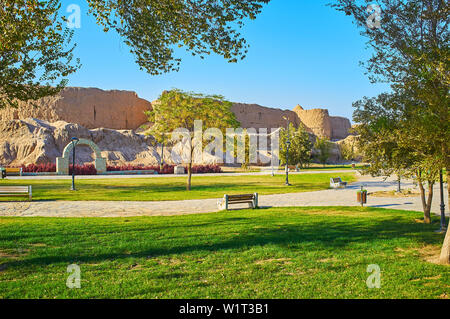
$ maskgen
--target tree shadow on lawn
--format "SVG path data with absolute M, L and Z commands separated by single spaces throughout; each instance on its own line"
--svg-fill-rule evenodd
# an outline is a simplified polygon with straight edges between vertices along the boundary
M 91 235 L 99 236 L 108 235 L 116 235 L 120 233 L 121 235 L 129 233 L 162 231 L 174 228 L 193 228 L 197 227 L 218 226 L 230 223 L 230 222 L 249 221 L 249 218 L 229 217 L 231 218 L 220 218 L 214 221 L 205 222 L 194 224 L 190 224 L 189 226 L 183 225 L 169 225 L 159 226 L 155 225 L 147 226 L 141 226 L 138 228 L 124 229 L 124 225 L 121 224 L 117 225 L 106 225 L 102 224 L 100 228 L 106 227 L 110 230 L 106 231 L 100 231 L 97 227 L 95 232 L 88 233 Z M 0 236 L 0 241 L 18 241 L 37 237 L 36 234 L 22 234 L 21 235 L 5 236 Z M 53 238 L 56 236 L 60 235 L 60 230 L 47 230 L 45 234 L 39 234 L 40 242 L 44 238 Z M 86 236 L 86 230 L 81 231 L 71 230 L 71 233 L 66 236 L 77 238 L 82 236 Z M 81 220 L 85 218 L 79 217 L 81 218 L 68 218 L 65 220 Z M 176 237 L 165 237 L 164 240 L 172 238 L 178 238 Z M 133 217 L 134 219 L 139 220 L 140 217 Z M 204 236 L 204 234 L 200 232 L 199 236 Z M 45 219 L 52 219 L 47 217 L 42 217 Z M 126 220 L 128 218 L 118 218 Z M 171 218 L 170 216 L 165 218 Z
M 142 242 L 139 246 L 140 248 L 133 251 L 133 244 L 136 240 L 135 236 L 128 238 L 124 232 L 117 234 L 120 238 L 120 242 L 130 242 L 131 247 L 127 247 L 128 253 L 110 253 L 94 255 L 58 255 L 42 257 L 31 257 L 21 261 L 11 261 L 3 264 L 6 268 L 50 265 L 56 263 L 76 263 L 80 264 L 87 263 L 98 263 L 120 259 L 137 258 L 152 258 L 198 252 L 210 253 L 228 250 L 238 250 L 269 245 L 279 245 L 286 249 L 291 249 L 297 245 L 301 247 L 300 251 L 310 251 L 319 250 L 329 253 L 333 251 L 344 251 L 347 246 L 355 244 L 366 244 L 370 250 L 370 242 L 383 241 L 383 243 L 396 239 L 406 239 L 411 242 L 424 245 L 434 245 L 441 244 L 442 238 L 433 233 L 434 225 L 417 224 L 404 218 L 394 217 L 380 221 L 375 221 L 361 225 L 350 219 L 346 221 L 328 221 L 324 219 L 317 221 L 304 221 L 298 225 L 281 225 L 249 223 L 241 229 L 232 229 L 231 232 L 246 231 L 246 234 L 240 234 L 233 238 L 224 240 L 225 233 L 212 234 L 208 236 L 201 229 L 206 224 L 184 226 L 190 228 L 200 227 L 197 233 L 204 236 L 196 236 L 198 243 L 188 244 L 183 235 L 180 235 L 180 244 L 174 246 L 174 242 L 168 243 L 163 242 L 168 238 L 160 238 L 161 244 L 169 247 L 154 247 L 158 239 L 150 238 L 144 234 L 151 232 L 153 228 L 151 227 L 142 230 L 142 238 L 146 238 L 148 249 L 142 249 Z M 116 247 L 123 251 L 124 247 Z M 82 232 L 75 235 L 81 236 Z M 115 243 L 119 238 L 114 238 Z

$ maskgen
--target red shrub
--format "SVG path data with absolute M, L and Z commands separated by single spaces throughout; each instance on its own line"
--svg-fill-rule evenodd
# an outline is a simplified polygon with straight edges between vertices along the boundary
M 221 173 L 222 171 L 221 167 L 218 165 L 196 165 L 192 167 L 192 173 L 197 174 L 218 173 Z
M 170 165 L 164 165 L 162 171 L 159 165 L 157 166 L 141 166 L 127 165 L 123 165 L 121 166 L 109 166 L 107 167 L 107 171 L 111 172 L 112 171 L 145 171 L 143 170 L 151 171 L 155 171 L 159 173 L 160 174 L 173 174 L 174 172 L 174 166 Z
M 113 171 L 133 171 L 152 170 L 158 172 L 158 174 L 174 174 L 174 170 L 175 166 L 171 165 L 165 164 L 161 171 L 160 165 L 152 166 L 135 166 L 131 165 L 113 166 L 108 166 L 106 170 L 110 172 Z M 192 167 L 192 171 L 194 174 L 217 173 L 221 173 L 222 171 L 220 165 L 196 165 Z
M 133 171 L 152 170 L 158 172 L 158 174 L 174 174 L 174 165 L 169 165 L 165 164 L 161 171 L 160 165 L 154 166 L 136 166 L 132 165 L 112 166 L 107 166 L 107 171 Z M 25 166 L 26 165 L 21 166 L 24 173 L 56 173 L 56 164 L 47 163 L 45 164 L 32 164 Z M 194 165 L 192 168 L 192 172 L 195 174 L 218 173 L 222 172 L 220 165 Z M 76 175 L 96 175 L 97 173 L 94 164 L 81 165 L 83 166 L 77 165 L 75 166 L 76 172 L 75 170 Z M 70 176 L 72 173 L 72 164 L 69 168 Z
M 56 172 L 56 164 L 48 163 L 44 163 L 46 164 L 32 164 L 25 166 L 26 165 L 22 165 L 22 171 L 25 173 L 49 173 Z
M 88 164 L 86 165 L 81 165 L 83 166 L 77 165 L 75 165 L 75 174 L 78 175 L 97 175 L 97 171 L 94 165 L 92 164 Z M 69 175 L 73 175 L 72 174 L 73 165 L 70 165 L 69 168 Z

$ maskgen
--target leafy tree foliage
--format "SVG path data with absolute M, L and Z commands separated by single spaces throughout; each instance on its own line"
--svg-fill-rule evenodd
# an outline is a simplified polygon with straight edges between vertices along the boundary
M 359 123 L 355 130 L 360 136 L 358 148 L 362 151 L 364 161 L 372 164 L 364 171 L 374 176 L 386 176 L 397 175 L 400 181 L 402 176 L 412 177 L 418 182 L 421 193 L 425 223 L 431 223 L 431 207 L 433 196 L 433 189 L 439 169 L 433 163 L 433 152 L 429 152 L 428 145 L 406 143 L 403 139 L 409 130 L 406 120 L 402 120 L 402 103 L 407 103 L 411 101 L 403 101 L 404 96 L 397 96 L 393 94 L 381 94 L 380 96 L 370 99 L 366 98 L 355 103 L 354 120 Z M 425 189 L 425 183 L 428 183 L 428 198 Z
M 249 46 L 238 31 L 247 20 L 253 20 L 270 0 L 91 0 L 87 0 L 91 13 L 106 32 L 113 29 L 122 37 L 134 55 L 140 68 L 153 75 L 179 70 L 181 59 L 174 56 L 174 48 L 183 47 L 189 52 L 202 58 L 214 52 L 222 56 L 230 62 L 235 62 L 246 57 Z M 73 34 L 64 27 L 64 20 L 59 18 L 57 13 L 60 7 L 60 0 L 0 0 L 0 107 L 11 104 L 16 100 L 27 101 L 58 93 L 67 83 L 66 77 L 80 68 L 79 62 L 72 64 L 74 46 L 69 47 Z
M 90 7 L 90 11 L 105 31 L 115 29 L 118 33 L 130 47 L 140 68 L 154 75 L 178 70 L 182 59 L 174 57 L 174 48 L 183 47 L 193 55 L 198 55 L 203 58 L 213 52 L 222 56 L 230 62 L 235 62 L 246 57 L 248 46 L 246 41 L 237 30 L 243 27 L 245 20 L 249 19 L 253 20 L 261 12 L 262 6 L 271 0 L 127 0 L 87 0 Z
M 71 42 L 72 34 L 64 25 L 64 20 L 58 16 L 59 5 L 57 0 L 42 1 L 34 0 L 0 0 L 0 108 L 10 105 L 15 106 L 18 100 L 25 101 L 38 99 L 42 97 L 58 93 L 67 83 L 66 77 L 79 68 L 79 62 L 72 64 L 74 46 L 65 49 Z M 59 83 L 54 85 L 55 80 Z
M 331 6 L 353 17 L 362 34 L 368 38 L 368 46 L 375 52 L 365 64 L 371 80 L 390 83 L 394 94 L 409 103 L 399 103 L 403 107 L 398 110 L 403 128 L 409 128 L 399 130 L 398 141 L 400 145 L 414 150 L 414 156 L 418 155 L 425 160 L 424 165 L 428 167 L 431 160 L 437 168 L 445 167 L 447 171 L 447 181 L 450 181 L 450 163 L 449 94 L 450 80 L 449 67 L 450 61 L 449 34 L 449 13 L 450 5 L 447 0 L 382 0 L 376 1 L 382 8 L 381 28 L 367 28 L 368 13 L 366 11 L 372 0 L 334 0 Z M 450 226 L 442 251 L 441 262 L 450 264 Z M 392 108 L 396 104 L 390 104 L 385 108 Z
M 357 147 L 357 139 L 353 140 L 352 139 L 349 143 L 347 142 L 343 143 L 339 145 L 339 149 L 342 157 L 344 160 L 351 161 L 360 160 L 361 156 L 361 155 Z
M 318 137 L 315 142 L 314 147 L 319 153 L 317 154 L 317 158 L 321 164 L 325 166 L 331 154 L 331 149 L 332 147 L 330 141 L 326 138 L 322 138 Z
M 239 126 L 239 122 L 236 119 L 235 115 L 231 110 L 232 103 L 225 100 L 224 97 L 217 95 L 207 95 L 192 93 L 174 89 L 174 90 L 163 92 L 154 106 L 153 110 L 147 113 L 149 117 L 149 121 L 155 124 L 150 128 L 149 133 L 158 138 L 163 138 L 163 136 L 171 136 L 172 132 L 178 129 L 187 129 L 190 133 L 190 139 L 187 144 L 189 158 L 187 163 L 188 169 L 188 173 L 187 190 L 191 190 L 192 165 L 196 142 L 202 143 L 201 146 L 207 142 L 202 137 L 202 141 L 196 141 L 196 137 L 194 133 L 195 127 L 195 121 L 202 120 L 203 130 L 204 131 L 210 128 L 215 128 L 221 130 L 222 134 L 225 134 L 227 128 L 234 128 Z
M 293 124 L 290 122 L 289 137 L 291 144 L 289 150 L 289 165 L 295 165 L 299 164 L 302 169 L 311 162 L 312 144 L 309 135 L 303 125 L 299 125 L 296 129 Z M 280 132 L 280 158 L 282 165 L 286 165 L 286 152 L 287 130 L 283 128 Z

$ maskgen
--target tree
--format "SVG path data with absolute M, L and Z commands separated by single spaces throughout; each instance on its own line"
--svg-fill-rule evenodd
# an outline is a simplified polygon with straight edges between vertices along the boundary
M 112 28 L 124 39 L 140 68 L 153 75 L 179 70 L 181 59 L 174 56 L 174 47 L 183 47 L 193 55 L 199 55 L 202 59 L 213 52 L 222 56 L 231 63 L 245 58 L 249 47 L 244 39 L 238 31 L 247 19 L 253 20 L 270 0 L 246 0 L 242 1 L 214 0 L 139 0 L 135 1 L 121 0 L 87 0 L 91 13 L 106 33 Z M 73 33 L 63 28 L 64 19 L 57 19 L 57 13 L 60 7 L 59 0 L 0 0 L 0 107 L 7 105 L 16 105 L 15 100 L 27 101 L 58 93 L 67 83 L 66 77 L 77 70 L 81 64 L 71 65 L 75 46 L 65 49 L 71 41 Z M 56 85 L 52 85 L 55 80 L 59 81 Z
M 257 137 L 253 136 L 251 139 L 247 128 L 242 131 L 243 138 L 242 136 L 237 136 L 234 138 L 235 150 L 233 155 L 236 157 L 239 157 L 238 150 L 243 148 L 244 150 L 244 160 L 241 166 L 242 169 L 247 170 L 250 168 L 251 161 L 252 157 L 251 154 L 256 154 L 257 150 Z M 252 164 L 256 164 L 258 163 L 254 163 Z
M 153 122 L 152 130 L 147 130 L 144 135 L 151 135 L 154 139 L 156 143 L 155 147 L 157 148 L 158 144 L 162 145 L 161 146 L 160 163 L 160 170 L 163 171 L 164 161 L 164 147 L 168 144 L 170 140 L 170 136 L 168 134 L 169 130 L 167 125 L 167 121 L 164 116 L 164 114 L 161 114 L 157 122 Z M 149 118 L 153 116 L 151 111 L 146 111 L 145 113 Z M 148 125 L 143 125 L 142 128 L 144 129 L 148 129 Z M 157 102 L 153 102 L 153 107 L 157 106 Z
M 402 97 L 391 94 L 381 94 L 380 96 L 370 99 L 366 98 L 355 103 L 354 121 L 359 123 L 355 130 L 360 136 L 358 148 L 362 151 L 364 161 L 372 164 L 366 169 L 366 173 L 376 176 L 390 176 L 394 174 L 398 176 L 399 184 L 402 176 L 406 176 L 413 177 L 418 183 L 420 189 L 424 213 L 424 219 L 425 223 L 431 223 L 431 207 L 433 196 L 433 187 L 436 181 L 438 170 L 432 164 L 432 157 L 428 156 L 416 145 L 409 144 L 402 142 L 404 134 L 409 134 L 409 129 L 405 127 L 401 112 Z M 425 183 L 428 183 L 428 198 L 425 189 Z
M 402 114 L 405 124 L 409 129 L 411 133 L 402 135 L 401 143 L 417 142 L 422 150 L 427 148 L 434 152 L 433 161 L 436 167 L 445 167 L 447 171 L 447 182 L 450 182 L 450 160 L 449 97 L 448 90 L 450 83 L 450 75 L 448 71 L 450 62 L 449 55 L 449 3 L 445 0 L 382 0 L 378 1 L 382 9 L 380 28 L 373 28 L 367 27 L 368 15 L 366 11 L 372 1 L 366 0 L 335 0 L 331 6 L 352 16 L 355 22 L 361 29 L 361 33 L 369 39 L 368 45 L 373 49 L 374 53 L 365 65 L 371 80 L 375 82 L 382 81 L 390 83 L 393 90 L 401 91 L 401 94 L 410 96 L 411 103 L 406 104 Z M 450 265 L 450 227 L 443 248 L 441 261 Z
M 314 148 L 318 150 L 320 152 L 317 156 L 320 163 L 325 167 L 326 164 L 330 156 L 331 152 L 331 145 L 330 141 L 326 138 L 322 138 L 318 137 L 315 143 Z
M 64 78 L 79 68 L 79 61 L 72 65 L 73 53 L 75 46 L 65 49 L 71 42 L 72 34 L 68 29 L 63 27 L 64 20 L 58 16 L 59 5 L 57 0 L 44 1 L 32 0 L 0 0 L 0 108 L 10 105 L 16 106 L 18 100 L 22 101 L 35 100 L 45 96 L 57 94 L 66 84 L 68 80 Z M 58 80 L 56 86 L 51 85 Z
M 148 112 L 149 122 L 155 124 L 150 128 L 149 133 L 156 137 L 160 136 L 170 136 L 173 131 L 184 128 L 187 132 L 187 168 L 188 172 L 187 187 L 187 191 L 191 190 L 192 168 L 195 146 L 200 144 L 201 148 L 208 141 L 202 137 L 196 136 L 195 131 L 195 121 L 202 121 L 202 131 L 213 128 L 220 130 L 223 135 L 227 128 L 235 128 L 240 125 L 231 109 L 232 103 L 225 100 L 222 96 L 197 94 L 174 89 L 174 90 L 163 92 L 154 106 L 153 111 Z
M 361 161 L 361 154 L 357 146 L 359 137 L 355 136 L 350 137 L 350 138 L 343 140 L 339 143 L 338 144 L 342 159 L 346 160 L 347 161 Z M 352 129 L 352 133 L 356 133 L 355 129 Z
M 350 144 L 343 143 L 339 145 L 339 148 L 342 158 L 348 161 L 352 161 L 354 160 L 356 156 L 355 147 L 354 143 Z
M 174 57 L 174 47 L 184 47 L 193 55 L 198 55 L 203 58 L 213 52 L 222 56 L 230 62 L 234 62 L 245 57 L 248 51 L 246 41 L 237 30 L 243 26 L 246 19 L 254 20 L 268 0 L 147 0 L 130 1 L 126 0 L 87 0 L 90 7 L 90 11 L 106 32 L 113 28 L 123 38 L 125 43 L 130 47 L 131 53 L 135 55 L 137 64 L 144 70 L 153 75 L 179 70 L 181 59 Z
M 301 125 L 296 129 L 292 123 L 290 123 L 290 132 L 289 136 L 291 144 L 289 150 L 289 165 L 295 165 L 299 164 L 302 169 L 311 161 L 312 145 L 309 135 L 303 125 Z M 280 159 L 283 165 L 287 164 L 286 163 L 286 148 L 287 134 L 286 129 L 280 129 Z

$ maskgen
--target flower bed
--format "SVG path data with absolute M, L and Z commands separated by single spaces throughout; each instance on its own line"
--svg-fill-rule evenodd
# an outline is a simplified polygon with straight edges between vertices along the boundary
M 160 166 L 143 166 L 125 165 L 122 166 L 108 166 L 107 171 L 111 172 L 118 171 L 122 172 L 123 171 L 135 171 L 150 170 L 158 172 L 158 174 L 174 174 L 174 165 L 164 165 L 162 171 Z M 223 171 L 219 165 L 196 165 L 192 167 L 192 172 L 195 174 L 217 173 L 221 173 Z
M 174 172 L 174 166 L 172 165 L 164 165 L 162 171 L 160 166 L 145 166 L 127 165 L 124 165 L 120 166 L 107 166 L 107 171 L 109 172 L 113 172 L 134 171 L 155 171 L 159 173 L 157 174 L 173 174 Z
M 44 164 L 38 164 L 22 165 L 22 172 L 25 173 L 56 173 L 56 164 L 48 163 Z
M 198 174 L 217 173 L 221 173 L 222 171 L 221 167 L 218 165 L 199 165 L 198 166 L 194 166 L 192 167 L 192 171 L 194 174 Z
M 174 174 L 174 165 L 164 165 L 162 170 L 160 166 L 147 166 L 125 165 L 120 166 L 107 166 L 107 171 L 110 172 L 142 171 L 154 171 L 160 174 Z M 22 168 L 23 173 L 56 173 L 56 164 L 50 163 L 44 164 L 37 164 L 23 165 Z M 192 173 L 197 174 L 217 173 L 221 173 L 223 171 L 219 165 L 196 165 L 192 167 Z M 75 165 L 75 175 L 97 175 L 97 171 L 93 164 L 87 164 L 85 165 Z M 70 165 L 69 170 L 69 174 L 72 175 L 72 165 Z
M 56 164 L 50 163 L 46 163 L 44 164 L 37 164 L 23 165 L 22 168 L 22 172 L 25 173 L 56 173 Z M 78 175 L 97 175 L 97 171 L 94 165 L 92 164 L 88 164 L 84 165 L 75 165 L 75 174 Z M 72 172 L 72 165 L 70 165 L 69 168 L 69 173 L 71 176 Z
M 88 164 L 84 165 L 75 165 L 75 174 L 78 175 L 97 175 L 97 171 L 94 165 L 92 164 Z M 69 167 L 69 175 L 72 175 L 72 171 L 73 167 L 71 164 Z

